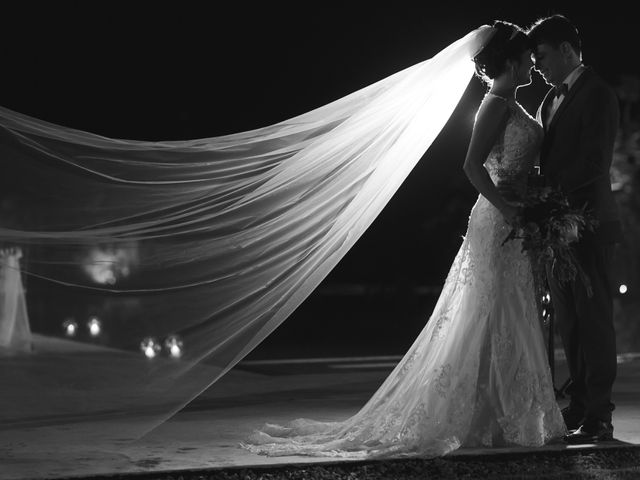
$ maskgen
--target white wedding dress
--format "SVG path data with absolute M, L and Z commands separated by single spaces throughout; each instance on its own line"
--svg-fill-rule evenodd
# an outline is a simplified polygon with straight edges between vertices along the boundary
M 453 263 L 435 308 L 427 324 L 404 357 L 361 410 L 346 420 L 338 422 L 320 422 L 308 419 L 297 419 L 285 425 L 265 424 L 240 445 L 253 452 L 272 456 L 301 455 L 354 458 L 417 456 L 441 456 L 462 446 L 540 446 L 565 433 L 564 423 L 556 401 L 536 303 L 531 265 L 517 240 L 502 244 L 510 229 L 497 209 L 480 195 L 470 214 L 467 233 Z M 524 182 L 535 161 L 543 135 L 541 126 L 517 103 L 509 103 L 509 117 L 503 134 L 493 148 L 485 165 L 494 181 L 501 179 Z

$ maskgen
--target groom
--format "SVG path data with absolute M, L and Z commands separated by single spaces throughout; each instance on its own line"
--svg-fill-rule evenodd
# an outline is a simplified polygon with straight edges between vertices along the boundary
M 621 238 L 621 226 L 610 184 L 609 172 L 619 119 L 618 100 L 613 90 L 590 68 L 583 65 L 581 59 L 581 43 L 577 30 L 565 16 L 554 15 L 537 21 L 528 31 L 532 44 L 535 68 L 553 89 L 549 91 L 538 110 L 537 116 L 544 126 L 545 134 L 540 157 L 541 171 L 550 185 L 558 186 L 567 194 L 572 205 L 576 207 L 587 206 L 597 217 L 599 225 L 594 232 L 586 232 L 575 246 L 577 258 L 590 279 L 592 290 L 591 296 L 579 276 L 572 282 L 560 285 L 548 270 L 547 275 L 553 305 L 568 364 L 571 383 L 567 391 L 571 402 L 562 412 L 569 434 L 564 437 L 568 443 L 588 443 L 613 439 L 612 413 L 614 406 L 611 400 L 612 388 L 616 375 L 616 345 L 613 321 L 612 277 L 612 257 L 615 244 Z

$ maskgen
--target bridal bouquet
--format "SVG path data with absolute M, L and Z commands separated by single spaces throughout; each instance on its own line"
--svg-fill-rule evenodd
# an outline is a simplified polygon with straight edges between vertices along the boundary
M 562 283 L 575 279 L 579 274 L 588 292 L 591 292 L 590 280 L 581 267 L 572 248 L 572 244 L 580 238 L 585 230 L 593 230 L 597 224 L 597 220 L 583 207 L 578 208 L 571 207 L 567 198 L 560 189 L 542 185 L 539 181 L 529 184 L 525 194 L 521 201 L 523 208 L 518 226 L 514 227 L 505 239 L 502 244 L 514 239 L 522 239 L 522 252 L 529 252 L 532 256 L 534 271 L 539 275 L 543 274 L 547 266 L 551 267 L 552 274 Z

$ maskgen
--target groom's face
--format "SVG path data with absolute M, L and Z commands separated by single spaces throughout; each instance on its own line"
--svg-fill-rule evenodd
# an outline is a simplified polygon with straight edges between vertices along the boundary
M 533 51 L 533 57 L 535 65 L 535 69 L 544 79 L 549 85 L 556 86 L 560 84 L 564 80 L 566 73 L 565 63 L 561 52 L 559 48 L 555 48 L 548 44 L 544 43 L 536 45 Z

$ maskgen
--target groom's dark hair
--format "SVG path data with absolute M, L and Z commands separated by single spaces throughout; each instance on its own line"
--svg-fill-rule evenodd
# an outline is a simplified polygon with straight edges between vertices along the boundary
M 581 40 L 577 29 L 570 20 L 560 14 L 556 14 L 551 16 L 539 19 L 527 30 L 527 34 L 531 40 L 533 45 L 548 44 L 557 49 L 562 42 L 568 42 L 577 54 L 581 54 Z

